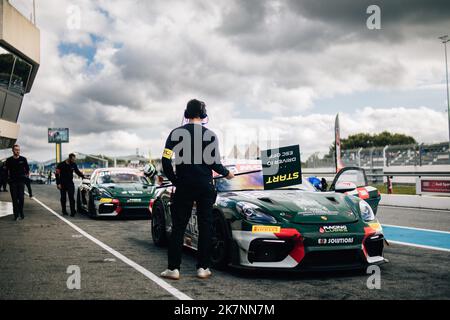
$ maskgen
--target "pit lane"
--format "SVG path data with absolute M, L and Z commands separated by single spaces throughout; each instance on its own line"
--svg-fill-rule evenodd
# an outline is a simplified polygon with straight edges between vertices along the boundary
M 12 216 L 0 217 L 0 299 L 177 299 L 175 296 L 137 270 L 74 229 L 36 202 L 26 198 L 24 221 L 14 222 Z M 368 275 L 360 272 L 334 272 L 307 274 L 231 270 L 221 271 L 213 270 L 213 277 L 205 282 L 195 278 L 195 254 L 189 250 L 184 251 L 181 280 L 169 283 L 180 292 L 194 299 L 212 299 L 216 300 L 239 299 L 265 300 L 274 299 L 450 299 L 450 252 L 440 251 L 394 244 L 386 248 L 385 255 L 391 263 L 381 266 L 381 290 L 369 290 L 366 285 Z M 83 215 L 67 219 L 85 232 L 156 276 L 166 267 L 167 259 L 166 250 L 154 246 L 151 237 L 149 220 L 92 220 Z M 446 231 L 450 231 L 450 212 L 429 210 L 415 210 L 387 207 L 380 207 L 378 216 L 383 224 Z M 33 186 L 34 195 L 53 211 L 60 212 L 59 194 L 55 186 Z M 68 276 L 66 272 L 68 265 L 79 265 L 81 270 L 81 290 L 68 290 L 66 284 Z M 0 193 L 0 201 L 9 201 L 9 193 Z

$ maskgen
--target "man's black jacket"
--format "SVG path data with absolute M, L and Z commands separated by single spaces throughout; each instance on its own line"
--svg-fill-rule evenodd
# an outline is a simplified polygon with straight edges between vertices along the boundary
M 162 159 L 163 170 L 167 178 L 175 185 L 181 184 L 184 185 L 201 185 L 212 181 L 212 170 L 226 177 L 230 172 L 221 164 L 217 136 L 210 130 L 199 124 L 186 124 L 184 126 L 174 129 L 168 137 L 166 141 L 164 153 Z M 176 173 L 174 172 L 172 164 L 172 158 L 175 154 Z
M 60 163 L 59 163 L 56 169 L 56 184 L 66 186 L 64 185 L 69 185 L 73 184 L 73 173 L 75 172 L 79 177 L 84 178 L 84 176 L 82 172 L 80 172 L 76 164 L 77 163 L 70 164 L 65 161 L 64 161 Z

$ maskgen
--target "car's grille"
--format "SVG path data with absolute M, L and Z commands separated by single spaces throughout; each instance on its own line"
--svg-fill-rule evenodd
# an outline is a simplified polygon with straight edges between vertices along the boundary
M 256 239 L 251 242 L 248 254 L 248 259 L 251 263 L 256 262 L 279 262 L 284 260 L 293 248 L 294 244 L 291 240 L 260 239 Z
M 344 250 L 322 251 L 318 251 L 307 253 L 300 267 L 312 267 L 310 268 L 321 267 L 325 268 L 328 267 L 332 267 L 347 266 L 358 265 L 363 262 L 362 258 L 361 251 L 356 249 L 352 249 L 348 250 Z

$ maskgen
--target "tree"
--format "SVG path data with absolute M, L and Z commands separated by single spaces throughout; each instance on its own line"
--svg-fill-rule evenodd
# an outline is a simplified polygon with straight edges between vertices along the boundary
M 359 133 L 352 135 L 345 139 L 341 139 L 341 144 L 342 150 L 346 150 L 363 148 L 378 147 L 383 147 L 387 145 L 402 145 L 417 144 L 416 140 L 412 137 L 404 134 L 395 133 L 391 133 L 387 131 L 384 131 L 378 134 Z M 329 150 L 329 156 L 334 155 L 335 151 L 335 142 L 333 142 Z

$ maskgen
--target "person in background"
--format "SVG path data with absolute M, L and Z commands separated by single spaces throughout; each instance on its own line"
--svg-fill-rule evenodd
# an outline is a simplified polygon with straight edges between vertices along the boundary
M 51 169 L 48 173 L 47 184 L 51 185 L 52 181 L 52 174 Z
M 80 178 L 85 179 L 85 177 L 81 171 L 78 168 L 75 162 L 76 158 L 75 154 L 70 154 L 68 159 L 58 164 L 56 170 L 56 181 L 57 187 L 60 191 L 61 197 L 60 199 L 62 208 L 62 213 L 64 216 L 68 216 L 66 209 L 66 195 L 68 195 L 70 205 L 71 217 L 75 216 L 76 212 L 75 207 L 75 200 L 74 198 L 75 188 L 73 180 L 74 171 Z
M 20 145 L 14 145 L 12 149 L 13 153 L 13 156 L 7 159 L 5 164 L 7 169 L 8 179 L 13 206 L 13 210 L 14 216 L 15 221 L 24 219 L 24 214 L 23 210 L 24 202 L 24 191 L 26 180 L 29 174 L 29 166 L 26 158 L 20 155 Z

